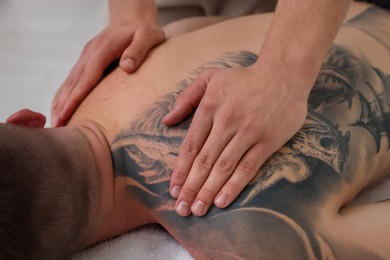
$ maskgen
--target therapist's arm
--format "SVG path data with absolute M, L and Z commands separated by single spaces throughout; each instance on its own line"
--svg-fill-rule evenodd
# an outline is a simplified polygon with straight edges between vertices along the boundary
M 264 161 L 298 131 L 306 118 L 308 97 L 322 62 L 334 39 L 350 7 L 352 0 L 279 0 L 269 31 L 261 49 L 258 61 L 251 67 L 210 70 L 202 72 L 193 83 L 178 96 L 174 108 L 164 119 L 164 124 L 173 125 L 179 122 L 196 109 L 193 121 L 181 148 L 170 186 L 172 196 L 177 197 L 177 212 L 184 217 L 192 213 L 199 215 L 204 215 L 213 202 L 219 207 L 226 207 L 238 196 L 241 191 L 252 179 Z

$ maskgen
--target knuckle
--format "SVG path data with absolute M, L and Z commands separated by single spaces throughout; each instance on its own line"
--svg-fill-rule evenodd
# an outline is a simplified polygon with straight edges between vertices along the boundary
M 186 171 L 180 170 L 175 170 L 173 174 L 172 178 L 174 178 L 176 182 L 180 182 L 180 183 L 185 181 L 188 175 Z
M 226 183 L 224 188 L 226 191 L 225 193 L 230 195 L 234 197 L 236 195 L 237 195 L 242 191 L 243 187 L 240 185 L 231 181 Z
M 70 111 L 74 111 L 74 108 L 79 106 L 81 102 L 78 98 L 72 98 L 72 99 L 68 101 L 67 108 Z
M 66 89 L 73 88 L 74 84 L 75 84 L 76 80 L 73 76 L 69 76 L 65 81 L 63 85 Z
M 89 78 L 84 78 L 80 85 L 78 86 L 78 90 L 80 94 L 83 93 L 88 92 L 94 87 L 95 83 L 96 85 L 94 77 L 87 77 Z
M 185 200 L 193 200 L 197 194 L 197 191 L 196 191 L 192 189 L 187 187 L 183 187 L 180 192 L 180 196 Z
M 203 168 L 204 169 L 210 170 L 212 168 L 213 164 L 213 162 L 209 155 L 205 154 L 199 154 L 196 160 L 196 164 Z
M 188 103 L 188 98 L 184 96 L 183 97 L 183 92 L 181 93 L 177 96 L 176 96 L 175 100 L 175 104 L 176 106 L 183 103 Z
M 175 97 L 175 102 L 177 102 L 183 100 L 185 97 L 186 99 L 186 93 L 188 92 L 188 88 L 187 88 L 183 90 L 178 93 Z
M 237 169 L 239 171 L 246 175 L 254 176 L 256 173 L 258 169 L 256 164 L 250 161 L 246 160 L 242 161 L 238 164 Z
M 140 25 L 138 29 L 139 31 L 138 33 L 145 37 L 149 37 L 148 38 L 153 46 L 156 42 L 160 42 L 164 40 L 165 38 L 165 34 L 164 32 L 160 27 L 148 25 L 144 24 L 145 25 Z
M 213 99 L 206 96 L 202 99 L 201 104 L 201 108 L 205 113 L 209 113 L 215 110 L 216 105 L 216 101 Z
M 258 134 L 258 129 L 257 129 L 253 127 L 253 122 L 255 122 L 255 119 L 251 120 L 247 120 L 247 121 L 242 123 L 239 130 L 242 137 L 250 136 Z
M 182 145 L 182 150 L 184 155 L 187 156 L 194 156 L 198 154 L 199 148 L 197 144 L 194 141 L 190 140 L 186 140 Z
M 216 195 L 215 192 L 210 189 L 206 187 L 203 187 L 199 192 L 198 197 L 197 199 L 201 200 L 203 202 L 208 205 L 210 205 L 212 203 L 213 199 L 215 196 Z
M 84 95 L 80 93 L 77 93 L 77 95 L 75 95 L 72 97 L 73 103 L 73 104 L 78 105 L 84 100 Z
M 183 94 L 183 92 L 181 95 L 177 96 L 177 99 L 176 100 L 181 103 L 190 104 L 192 103 L 192 96 L 188 95 L 189 94 L 188 93 Z M 188 94 L 186 95 L 184 94 Z
M 219 112 L 218 118 L 222 128 L 223 130 L 226 127 L 231 125 L 235 123 L 233 122 L 236 122 L 235 116 L 233 112 L 231 111 L 224 111 L 220 113 Z
M 137 34 L 139 34 L 139 35 L 144 37 L 151 34 L 153 31 L 151 27 L 147 25 L 143 24 L 141 25 L 139 25 L 137 29 Z
M 68 102 L 68 104 L 72 107 L 78 107 L 82 102 L 85 98 L 85 94 L 84 96 L 83 93 L 79 92 L 75 92 L 69 97 Z
M 75 88 L 71 95 L 70 98 L 71 96 L 72 101 L 76 102 L 74 103 L 79 103 L 83 101 L 85 95 L 83 90 L 79 88 L 76 89 Z
M 144 24 L 140 24 L 137 29 L 138 30 L 141 32 L 148 32 L 150 27 L 148 26 L 150 25 Z
M 223 173 L 230 174 L 233 170 L 235 165 L 234 165 L 233 161 L 229 158 L 225 156 L 221 156 L 218 160 L 217 162 L 217 166 L 219 170 Z
M 92 41 L 90 41 L 86 43 L 82 50 L 82 54 L 89 51 L 90 50 L 92 45 Z
M 95 43 L 95 41 L 101 42 L 102 41 L 101 37 L 96 37 L 86 43 L 82 51 L 83 54 L 89 52 L 93 47 Z
M 69 91 L 69 89 L 73 89 L 79 80 L 79 76 L 78 76 L 80 69 L 80 68 L 79 64 L 76 64 L 72 69 L 71 71 L 65 80 L 62 86 Z

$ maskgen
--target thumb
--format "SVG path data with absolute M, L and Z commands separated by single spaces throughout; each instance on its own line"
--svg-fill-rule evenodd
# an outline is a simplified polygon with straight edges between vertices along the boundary
M 124 71 L 128 73 L 134 72 L 140 65 L 143 61 L 148 51 L 147 47 L 144 45 L 137 44 L 137 42 L 133 41 L 126 49 L 123 53 L 119 64 L 120 68 Z
M 158 31 L 152 31 L 145 29 L 139 29 L 135 34 L 130 44 L 123 53 L 121 58 L 120 65 L 121 69 L 128 73 L 134 72 L 143 62 L 148 52 L 154 47 L 164 41 L 165 37 L 162 31 L 156 30 Z
M 163 118 L 163 124 L 170 126 L 178 123 L 185 119 L 190 113 L 197 108 L 206 91 L 209 80 L 211 75 L 211 71 L 205 71 L 200 74 L 192 83 L 177 96 L 175 103 L 172 110 Z
M 120 66 L 122 70 L 128 73 L 129 73 L 133 72 L 136 68 L 134 59 L 127 57 L 125 57 L 123 56 L 120 62 Z

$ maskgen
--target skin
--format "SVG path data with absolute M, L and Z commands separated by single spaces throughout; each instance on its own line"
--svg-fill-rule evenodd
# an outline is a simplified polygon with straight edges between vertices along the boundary
M 164 119 L 165 125 L 173 125 L 178 123 L 196 109 L 194 120 L 187 136 L 179 153 L 179 158 L 174 170 L 170 188 L 172 197 L 177 198 L 177 211 L 182 217 L 190 214 L 203 215 L 214 202 L 216 206 L 223 208 L 229 205 L 252 179 L 264 161 L 298 131 L 305 120 L 307 99 L 321 63 L 335 36 L 352 0 L 309 1 L 297 0 L 293 2 L 286 0 L 279 0 L 278 5 L 269 30 L 259 52 L 263 59 L 246 68 L 235 68 L 203 71 L 191 86 L 178 96 L 173 110 Z M 120 67 L 129 74 L 140 66 L 149 50 L 164 40 L 164 35 L 157 23 L 155 1 L 138 1 L 110 0 L 111 25 L 88 43 L 71 73 L 59 90 L 53 103 L 53 126 L 64 125 L 82 101 L 96 85 L 108 65 L 121 56 Z M 281 120 L 285 125 L 275 132 L 272 126 Z M 257 33 L 262 34 L 262 25 L 258 25 Z M 289 109 L 289 114 L 284 112 L 287 107 L 295 109 Z M 292 82 L 291 75 L 292 70 L 294 77 Z M 262 85 L 256 84 L 261 79 Z M 290 89 L 295 89 L 292 96 Z M 260 112 L 264 117 L 258 118 Z
M 241 18 L 172 38 L 153 52 L 148 60 L 132 78 L 118 68 L 105 78 L 83 102 L 66 127 L 44 130 L 64 146 L 72 154 L 75 146 L 67 140 L 90 143 L 77 149 L 75 161 L 85 153 L 90 155 L 87 164 L 94 165 L 88 174 L 99 180 L 100 188 L 92 194 L 98 194 L 89 229 L 85 231 L 86 240 L 79 243 L 86 247 L 145 224 L 159 223 L 197 259 L 241 259 L 278 258 L 301 259 L 390 258 L 388 213 L 390 209 L 389 201 L 352 205 L 348 204 L 359 192 L 388 176 L 390 167 L 390 118 L 389 45 L 388 11 L 373 7 L 344 26 L 328 54 L 310 95 L 304 127 L 266 162 L 250 184 L 226 210 L 212 207 L 204 217 L 191 216 L 184 218 L 176 214 L 176 201 L 170 196 L 169 185 L 180 147 L 191 124 L 192 117 L 171 129 L 163 125 L 161 121 L 174 104 L 176 95 L 191 83 L 199 72 L 209 67 L 219 68 L 248 66 L 257 60 L 258 44 L 265 38 L 251 32 L 258 29 L 257 23 L 264 24 L 264 33 L 271 17 L 266 15 Z M 43 120 L 40 115 L 24 110 L 11 117 L 9 123 L 17 121 L 29 125 L 28 121 Z M 355 5 L 354 14 L 364 11 L 367 5 Z M 126 97 L 130 95 L 134 98 L 130 102 Z
M 133 73 L 141 65 L 147 54 L 151 49 L 165 40 L 165 34 L 158 22 L 156 5 L 154 0 L 134 0 L 130 1 L 122 0 L 109 0 L 110 23 L 106 28 L 87 43 L 82 51 L 79 59 L 71 70 L 68 76 L 57 92 L 52 104 L 52 126 L 56 127 L 64 125 L 70 118 L 80 104 L 93 89 L 101 79 L 106 68 L 117 59 L 120 59 L 119 65 L 122 70 L 128 73 Z
M 165 117 L 163 122 L 168 125 L 174 125 L 182 120 L 196 109 L 193 121 L 181 148 L 170 187 L 172 196 L 177 197 L 177 213 L 185 217 L 192 213 L 199 216 L 204 215 L 213 203 L 217 206 L 223 208 L 229 205 L 252 179 L 265 160 L 291 138 L 302 126 L 306 117 L 308 97 L 323 60 L 352 2 L 348 0 L 314 1 L 299 1 L 279 0 L 271 24 L 259 53 L 260 59 L 252 65 L 245 68 L 222 69 L 205 71 L 184 91 L 178 96 L 173 110 Z M 274 124 L 281 124 L 275 131 Z

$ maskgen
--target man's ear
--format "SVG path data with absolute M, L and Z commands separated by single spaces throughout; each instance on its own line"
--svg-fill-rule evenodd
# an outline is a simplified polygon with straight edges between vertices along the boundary
M 15 124 L 28 127 L 38 128 L 42 128 L 44 127 L 46 122 L 46 118 L 43 114 L 29 110 L 30 109 L 23 109 L 11 115 L 7 118 L 6 123 Z

